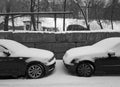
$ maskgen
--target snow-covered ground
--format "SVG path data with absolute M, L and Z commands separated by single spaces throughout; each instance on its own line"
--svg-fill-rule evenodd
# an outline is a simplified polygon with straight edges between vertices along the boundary
M 42 24 L 42 26 L 49 27 L 54 27 L 55 25 L 54 18 L 46 17 L 42 17 L 39 19 Z M 78 19 L 66 18 L 65 29 L 69 26 L 67 25 L 74 24 L 78 24 L 83 26 L 86 27 L 85 22 L 83 19 Z M 24 21 L 29 21 L 30 19 L 30 17 L 19 17 L 14 19 L 15 21 L 15 26 L 24 26 L 23 20 Z M 91 21 L 89 22 L 90 26 L 90 29 L 93 30 L 101 30 L 99 25 L 98 25 L 96 20 Z M 101 21 L 103 26 L 104 30 L 113 30 L 111 28 L 111 24 L 109 20 L 103 20 Z M 57 27 L 59 30 L 60 31 L 64 30 L 63 29 L 63 18 L 57 18 Z M 120 30 L 120 21 L 115 21 L 113 22 L 114 30 Z M 9 20 L 9 25 L 12 26 L 12 22 L 10 21 Z M 3 21 L 3 17 L 0 18 L 0 20 L 1 18 L 0 23 Z
M 68 73 L 65 68 L 62 61 L 61 60 L 57 60 L 56 69 L 52 74 L 46 77 L 39 79 L 4 79 L 6 80 L 0 79 L 0 87 L 119 87 L 120 85 L 120 78 L 119 74 L 118 76 L 97 76 L 87 77 L 89 78 L 74 76 Z

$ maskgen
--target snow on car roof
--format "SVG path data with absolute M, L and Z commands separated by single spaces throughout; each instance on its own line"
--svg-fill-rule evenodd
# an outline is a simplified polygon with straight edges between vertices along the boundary
M 17 51 L 22 50 L 28 48 L 26 46 L 22 45 L 22 44 L 12 40 L 4 39 L 0 39 L 0 45 L 1 45 L 12 51 Z
M 109 49 L 113 47 L 118 44 L 120 44 L 120 37 L 114 37 L 110 38 L 104 39 L 98 42 L 93 45 L 94 47 L 98 47 L 106 49 Z

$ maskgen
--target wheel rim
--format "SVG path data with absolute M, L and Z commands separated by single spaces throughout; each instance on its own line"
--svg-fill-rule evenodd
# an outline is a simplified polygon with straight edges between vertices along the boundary
M 82 63 L 84 64 L 80 64 L 77 69 L 77 71 L 78 75 L 83 76 L 90 76 L 92 73 L 92 69 L 90 65 L 88 64 Z
M 33 65 L 29 67 L 28 70 L 28 74 L 30 77 L 35 79 L 41 77 L 41 76 L 43 72 L 41 67 L 43 66 L 37 65 Z

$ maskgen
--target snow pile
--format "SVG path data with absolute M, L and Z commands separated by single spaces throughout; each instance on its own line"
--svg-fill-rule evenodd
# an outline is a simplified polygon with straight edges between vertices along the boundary
M 15 18 L 14 21 L 14 25 L 17 26 L 24 26 L 24 22 L 23 24 L 24 18 L 17 17 L 19 18 Z M 9 26 L 12 26 L 12 21 L 10 19 L 9 24 Z M 27 20 L 27 18 L 24 19 Z
M 4 17 L 0 16 L 0 22 L 1 24 L 4 20 Z
M 90 29 L 93 30 L 112 30 L 112 29 L 111 24 L 111 22 L 107 20 L 102 20 L 101 23 L 103 27 L 103 29 L 101 29 L 97 22 L 97 21 L 94 20 L 88 23 L 90 23 Z M 114 21 L 113 24 L 114 29 L 113 30 L 117 30 L 118 32 L 120 29 L 120 21 Z

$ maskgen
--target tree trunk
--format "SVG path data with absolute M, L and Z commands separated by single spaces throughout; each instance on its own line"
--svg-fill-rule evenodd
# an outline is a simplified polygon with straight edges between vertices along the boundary
M 113 21 L 114 9 L 117 3 L 117 1 L 115 0 L 113 0 L 111 7 L 111 18 L 110 16 L 111 25 L 112 31 L 114 28 Z
M 4 31 L 8 31 L 8 25 L 9 15 L 5 15 L 4 22 L 5 20 L 4 25 Z M 6 3 L 6 13 L 9 13 L 10 11 L 10 0 L 7 0 Z
M 98 23 L 101 29 L 103 29 L 103 27 L 100 19 L 98 19 Z
M 93 8 L 95 8 L 95 14 L 97 22 L 101 29 L 103 29 L 103 28 L 100 18 L 97 13 L 98 11 L 99 13 L 99 7 L 98 9 L 97 5 Z
M 110 22 L 111 20 L 111 25 L 112 31 L 114 29 L 113 22 L 113 18 L 114 6 L 112 6 L 112 7 L 111 11 L 112 9 L 111 13 Z
M 36 21 L 33 13 L 31 16 L 31 22 L 33 26 L 34 31 L 36 31 Z M 31 0 L 31 3 L 30 12 L 34 12 L 34 0 Z
M 4 19 L 5 23 L 4 21 L 4 31 L 8 31 L 8 22 L 9 16 L 7 14 Z
M 65 31 L 65 19 L 66 15 L 64 14 L 63 17 L 63 31 Z M 64 0 L 64 12 L 66 11 L 66 0 Z
M 14 16 L 10 16 L 12 17 L 12 26 L 14 32 L 15 30 L 14 20 Z
M 83 10 L 77 1 L 74 1 L 78 6 L 79 7 L 81 12 L 82 12 L 86 25 L 87 29 L 90 30 L 90 27 L 88 23 L 87 18 Z

